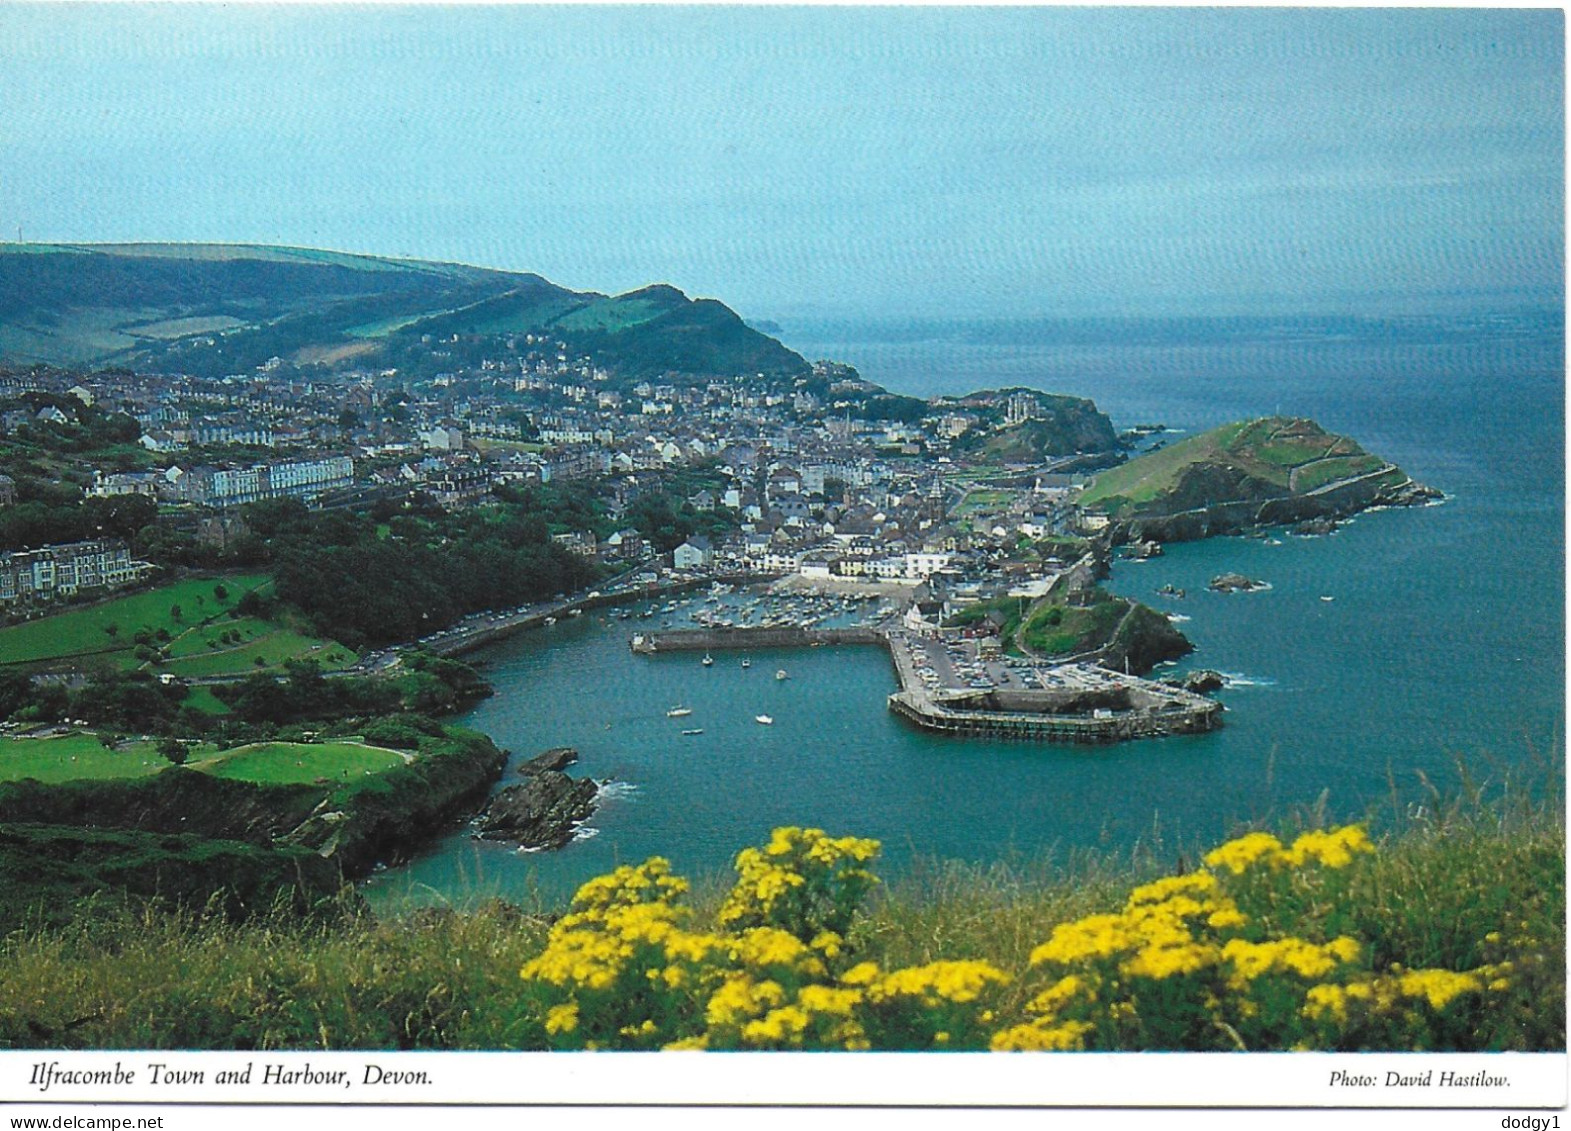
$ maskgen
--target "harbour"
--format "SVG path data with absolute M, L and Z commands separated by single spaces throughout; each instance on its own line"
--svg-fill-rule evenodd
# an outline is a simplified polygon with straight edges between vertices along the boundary
M 788 605 L 751 590 L 645 595 L 507 637 L 470 652 L 497 691 L 461 719 L 514 752 L 514 763 L 558 744 L 581 750 L 578 773 L 611 783 L 582 837 L 558 851 L 520 854 L 455 828 L 412 864 L 384 872 L 365 890 L 374 903 L 475 903 L 498 896 L 529 906 L 567 896 L 588 877 L 659 854 L 693 877 L 727 877 L 736 852 L 786 823 L 881 839 L 881 871 L 893 884 L 952 860 L 987 868 L 1158 844 L 1172 855 L 1225 838 L 1246 822 L 1276 819 L 1319 804 L 1327 820 L 1356 819 L 1429 800 L 1418 774 L 1442 791 L 1457 783 L 1459 763 L 1494 784 L 1559 756 L 1564 728 L 1562 372 L 1558 328 L 1546 338 L 1476 334 L 1460 345 L 1437 339 L 1202 346 L 1177 374 L 1171 361 L 1135 343 L 1095 352 L 1042 346 L 825 340 L 811 348 L 865 359 L 870 375 L 925 395 L 965 369 L 988 381 L 1094 391 L 1120 421 L 1157 420 L 1187 432 L 1290 404 L 1354 434 L 1448 493 L 1445 506 L 1364 515 L 1327 537 L 1227 538 L 1173 545 L 1153 560 L 1116 561 L 1107 588 L 1176 618 L 1197 647 L 1192 664 L 1226 673 L 1224 727 L 1103 745 L 972 736 L 963 741 L 910 724 L 887 705 L 900 689 L 887 651 L 863 644 L 720 650 L 706 670 L 697 651 L 631 652 L 630 634 L 830 617 L 816 628 L 850 627 L 828 599 Z M 1215 594 L 1207 582 L 1226 571 L 1264 579 L 1272 588 L 1252 594 Z M 1481 552 L 1510 545 L 1511 567 L 1479 570 Z M 849 606 L 872 622 L 895 610 L 865 599 Z M 1248 379 L 1269 371 L 1275 383 L 1258 393 Z M 1153 673 L 1158 678 L 1185 672 L 1184 662 Z M 678 703 L 692 716 L 667 718 Z
M 887 648 L 901 686 L 887 700 L 888 709 L 926 731 L 957 737 L 985 737 L 1044 742 L 1104 743 L 1209 731 L 1221 726 L 1222 705 L 1183 689 L 1084 663 L 1056 664 L 1007 660 L 973 640 L 924 636 L 887 627 L 855 626 L 839 628 L 706 628 L 635 634 L 630 649 L 640 655 L 681 652 L 780 649 L 842 645 L 877 645 Z

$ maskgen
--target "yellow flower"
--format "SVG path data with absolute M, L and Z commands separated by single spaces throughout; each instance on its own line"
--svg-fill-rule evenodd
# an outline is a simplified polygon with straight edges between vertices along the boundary
M 1017 1026 L 995 1033 L 989 1046 L 995 1051 L 1073 1051 L 1085 1049 L 1084 1037 L 1095 1029 L 1090 1023 L 1079 1021 L 1068 1021 L 1055 1025 L 1030 1024 Z
M 1136 888 L 1130 894 L 1126 903 L 1130 906 L 1143 903 L 1161 903 L 1176 895 L 1205 896 L 1216 891 L 1217 881 L 1211 873 L 1197 872 L 1165 878 Z
M 860 990 L 844 989 L 811 983 L 800 990 L 797 997 L 797 1004 L 810 1013 L 826 1014 L 841 1017 L 850 1017 L 856 1005 L 862 1001 L 863 995 Z
M 1291 973 L 1307 978 L 1323 977 L 1338 965 L 1356 959 L 1359 949 L 1356 940 L 1343 936 L 1323 946 L 1292 937 L 1258 943 L 1240 939 L 1232 939 L 1222 947 L 1221 958 L 1232 966 L 1233 973 L 1229 983 L 1239 986 L 1269 973 Z
M 1090 916 L 1083 919 L 1056 927 L 1050 939 L 1033 950 L 1029 958 L 1031 966 L 1046 962 L 1069 963 L 1082 958 L 1103 957 L 1128 948 L 1134 943 L 1123 916 L 1103 914 Z
M 824 930 L 814 937 L 809 945 L 814 949 L 820 951 L 826 958 L 834 959 L 841 953 L 843 940 L 840 935 L 832 931 Z
M 577 1028 L 579 1021 L 579 1012 L 577 1002 L 570 1001 L 553 1007 L 548 1011 L 545 1021 L 545 1029 L 548 1034 L 569 1033 Z
M 757 927 L 746 930 L 733 948 L 736 958 L 745 965 L 756 968 L 788 966 L 798 973 L 810 976 L 823 976 L 824 964 L 807 946 L 788 932 L 771 927 Z
M 875 1002 L 902 996 L 918 997 L 929 1005 L 941 1002 L 964 1003 L 976 1000 L 989 986 L 1006 984 L 1010 979 L 1008 975 L 985 961 L 940 961 L 917 967 L 910 967 L 892 972 L 868 988 L 868 1000 Z
M 706 1008 L 706 1020 L 711 1027 L 732 1025 L 746 1018 L 754 1017 L 766 1010 L 783 1004 L 785 997 L 782 987 L 777 982 L 769 981 L 755 983 L 745 975 L 732 975 L 711 996 Z
M 868 985 L 879 977 L 879 969 L 876 963 L 870 962 L 863 962 L 852 967 L 840 976 L 840 981 L 845 985 Z
M 1125 975 L 1143 977 L 1159 980 L 1175 975 L 1191 974 L 1216 962 L 1217 953 L 1214 947 L 1191 942 L 1178 945 L 1150 945 L 1143 948 L 1119 967 Z
M 1282 858 L 1283 846 L 1276 836 L 1262 832 L 1253 832 L 1229 842 L 1213 850 L 1202 859 L 1205 865 L 1212 868 L 1224 867 L 1234 874 L 1240 874 L 1256 862 L 1264 859 L 1274 863 Z
M 1425 998 L 1433 1009 L 1440 1010 L 1461 994 L 1478 991 L 1481 987 L 1479 979 L 1472 974 L 1433 969 L 1412 971 L 1401 976 L 1398 987 L 1404 996 Z
M 1027 1012 L 1049 1015 L 1055 1013 L 1084 990 L 1087 983 L 1078 975 L 1067 975 L 1034 997 L 1026 1006 Z
M 1209 915 L 1206 921 L 1209 926 L 1215 929 L 1222 930 L 1246 925 L 1247 919 L 1231 901 L 1227 901 Z
M 771 1010 L 764 1018 L 749 1022 L 742 1028 L 742 1038 L 749 1043 L 758 1044 L 781 1042 L 800 1044 L 810 1022 L 808 1015 L 798 1007 L 788 1006 Z
M 1331 831 L 1312 831 L 1303 834 L 1296 839 L 1287 854 L 1287 862 L 1296 868 L 1309 861 L 1315 861 L 1328 868 L 1341 868 L 1351 863 L 1355 853 L 1373 853 L 1374 849 L 1362 827 L 1354 825 Z

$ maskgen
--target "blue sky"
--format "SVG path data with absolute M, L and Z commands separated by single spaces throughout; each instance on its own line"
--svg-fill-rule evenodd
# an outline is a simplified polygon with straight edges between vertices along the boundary
M 1559 295 L 1563 270 L 1563 15 L 1554 9 L 639 8 L 26 5 L 0 2 L 0 236 L 63 241 L 175 240 L 283 243 L 533 270 L 572 287 L 620 292 L 657 280 L 727 301 L 747 315 L 1002 313 L 1011 316 L 1403 307 L 1464 295 Z

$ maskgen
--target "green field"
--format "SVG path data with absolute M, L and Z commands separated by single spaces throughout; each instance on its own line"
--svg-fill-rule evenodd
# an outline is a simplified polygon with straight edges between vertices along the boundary
M 343 780 L 379 773 L 406 763 L 406 756 L 394 750 L 352 742 L 341 741 L 318 743 L 264 742 L 217 752 L 198 746 L 187 766 L 220 778 L 268 784 L 312 784 L 324 779 Z M 113 750 L 104 748 L 96 733 L 74 732 L 54 738 L 0 738 L 0 783 L 32 779 L 45 783 L 146 777 L 171 768 L 171 763 L 156 751 L 152 742 L 126 741 Z
M 105 749 L 96 734 L 76 732 L 59 737 L 45 738 L 0 738 L 0 783 L 30 779 L 50 784 L 76 780 L 144 777 L 168 768 L 170 763 L 155 751 L 152 743 L 128 742 L 113 750 Z
M 77 656 L 124 652 L 128 660 L 135 645 L 133 638 L 138 629 L 167 631 L 173 639 L 210 618 L 224 616 L 245 593 L 270 582 L 264 574 L 180 581 L 145 592 L 0 629 L 0 664 L 40 663 Z M 223 585 L 227 591 L 226 599 L 216 597 L 214 585 Z M 173 619 L 172 608 L 180 607 L 181 620 Z
M 1337 481 L 1355 478 L 1375 471 L 1384 465 L 1384 461 L 1373 455 L 1362 455 L 1326 459 L 1314 462 L 1295 471 L 1293 482 L 1295 489 L 1302 492 L 1307 492 Z
M 993 489 L 975 489 L 968 492 L 952 513 L 957 517 L 965 517 L 984 512 L 995 511 L 1007 505 L 1014 496 L 1015 492 Z
M 256 617 L 235 618 L 229 614 L 246 592 L 271 585 L 267 575 L 185 580 L 141 593 L 0 629 L 0 665 L 72 666 L 97 664 L 130 670 L 144 665 L 135 655 L 137 633 L 167 634 L 167 639 L 155 641 L 170 657 L 162 669 L 186 677 L 239 675 L 256 669 L 258 656 L 270 667 L 300 656 L 316 659 L 328 671 L 354 664 L 357 655 L 344 647 Z M 222 599 L 216 595 L 218 585 L 227 591 Z
M 1156 501 L 1177 489 L 1188 468 L 1205 464 L 1230 468 L 1290 493 L 1302 493 L 1379 469 L 1385 461 L 1364 451 L 1354 440 L 1326 432 L 1311 421 L 1282 418 L 1267 418 L 1230 424 L 1160 449 L 1099 475 L 1081 497 L 1082 505 L 1101 508 L 1112 514 Z
M 1036 653 L 1048 656 L 1068 655 L 1101 646 L 1110 640 L 1114 631 L 1129 609 L 1128 602 L 1113 599 L 1099 602 L 1089 608 L 1054 605 L 1046 606 L 1036 612 L 1027 624 L 1024 633 L 1025 644 Z
M 393 750 L 350 742 L 303 743 L 263 742 L 240 747 L 187 763 L 192 768 L 222 778 L 268 784 L 311 784 L 323 780 L 344 780 L 379 773 L 406 763 L 406 756 Z
M 209 649 L 203 642 L 200 650 L 188 650 L 184 656 L 174 655 L 157 669 L 185 678 L 195 678 L 241 674 L 267 667 L 277 667 L 292 659 L 313 659 L 319 662 L 323 670 L 338 670 L 355 663 L 356 654 L 340 645 L 260 622 L 255 623 L 242 644 Z
M 231 714 L 230 707 L 217 698 L 210 687 L 205 685 L 191 686 L 181 705 L 211 715 L 219 716 Z
M 1216 458 L 1230 447 L 1247 426 L 1246 422 L 1237 422 L 1181 441 L 1099 474 L 1082 495 L 1080 502 L 1083 506 L 1112 505 L 1115 500 L 1137 503 L 1149 502 L 1174 487 L 1183 471 L 1193 464 Z

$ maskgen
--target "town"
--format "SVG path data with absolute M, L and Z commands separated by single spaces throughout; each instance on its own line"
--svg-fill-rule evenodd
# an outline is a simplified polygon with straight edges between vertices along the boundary
M 899 420 L 861 414 L 878 389 L 841 364 L 817 362 L 810 377 L 627 383 L 561 344 L 526 334 L 513 343 L 523 356 L 404 382 L 396 370 L 305 373 L 275 358 L 252 373 L 212 379 L 115 371 L 83 374 L 39 367 L 0 375 L 0 430 L 25 441 L 52 428 L 64 433 L 89 413 L 124 425 L 112 461 L 73 469 L 85 499 L 145 498 L 155 505 L 158 524 L 218 554 L 247 536 L 246 506 L 291 497 L 318 509 L 476 508 L 495 501 L 499 489 L 528 486 L 577 489 L 593 500 L 594 523 L 551 530 L 552 541 L 609 574 L 629 569 L 889 584 L 906 587 L 933 614 L 999 598 L 1039 598 L 1081 556 L 1104 517 L 1080 513 L 1074 501 L 1085 471 L 1125 458 L 1109 425 L 1093 450 L 1004 462 L 964 440 L 1008 433 L 1056 410 L 1053 397 L 1022 390 L 924 402 L 899 397 Z M 137 584 L 156 564 L 131 557 L 123 540 L 16 546 L 0 562 L 0 607 L 21 616 L 83 592 Z M 1 502 L 18 503 L 16 480 L 0 478 Z M 661 501 L 632 522 L 639 499 Z

